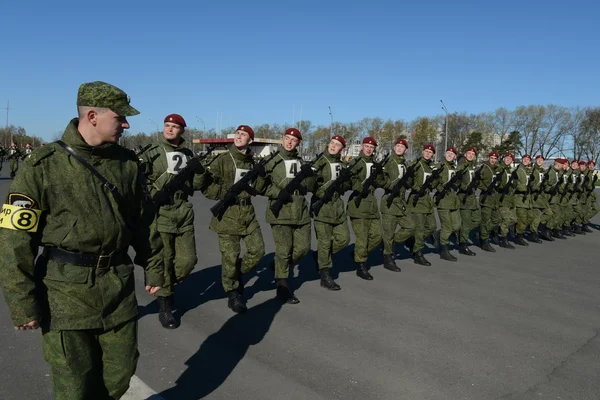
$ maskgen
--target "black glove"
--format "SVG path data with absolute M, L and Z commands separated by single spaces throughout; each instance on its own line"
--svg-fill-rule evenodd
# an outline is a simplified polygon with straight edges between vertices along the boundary
M 235 194 L 228 191 L 225 195 L 223 199 L 223 202 L 226 204 L 233 204 L 235 201 L 237 197 Z
M 279 193 L 277 200 L 281 201 L 281 202 L 285 203 L 291 200 L 291 195 L 285 190 L 281 190 Z
M 195 173 L 197 174 L 201 174 L 205 172 L 205 168 L 198 159 L 192 159 L 188 162 L 187 167 Z
M 314 172 L 311 166 L 304 164 L 305 165 L 301 165 L 300 169 L 302 173 L 305 177 L 310 177 L 314 175 Z
M 263 177 L 267 176 L 266 175 L 266 171 L 265 166 L 264 164 L 257 164 L 255 167 L 256 172 L 258 176 Z
M 384 173 L 383 172 L 383 165 L 382 165 L 378 163 L 374 163 L 373 166 L 374 171 L 378 174 Z
M 299 193 L 304 196 L 308 193 L 308 191 L 306 187 L 302 185 L 298 185 L 295 189 L 298 190 Z

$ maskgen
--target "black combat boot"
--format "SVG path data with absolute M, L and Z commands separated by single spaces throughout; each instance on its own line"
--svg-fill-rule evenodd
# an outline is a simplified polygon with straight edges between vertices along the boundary
M 586 223 L 582 225 L 582 230 L 585 232 L 589 233 L 593 233 L 593 231 L 589 228 L 588 223 Z
M 508 241 L 507 237 L 501 237 L 499 246 L 503 248 L 510 249 L 515 249 L 515 247 L 511 244 Z
M 540 230 L 540 237 L 545 240 L 550 241 L 555 241 L 554 237 L 552 237 L 552 235 L 551 231 L 547 228 Z
M 413 252 L 412 256 L 414 263 L 425 266 L 431 266 L 431 263 L 426 259 L 421 251 L 419 251 L 414 253 Z
M 241 267 L 242 261 L 240 258 L 236 263 L 236 279 L 238 282 L 237 292 L 242 296 L 244 293 L 244 288 L 243 275 L 241 271 Z
M 290 289 L 288 285 L 288 280 L 284 278 L 277 278 L 276 281 L 276 297 L 283 302 L 290 304 L 298 304 L 299 300 L 295 296 Z
M 243 313 L 247 311 L 247 308 L 241 295 L 236 289 L 231 291 L 227 292 L 228 296 L 228 306 L 233 312 L 238 313 Z
M 480 248 L 485 251 L 488 252 L 496 252 L 496 251 L 491 245 L 489 242 L 489 240 L 480 240 L 481 243 Z
M 536 243 L 542 243 L 542 240 L 538 237 L 537 233 L 532 231 L 528 236 L 528 241 Z
M 500 237 L 497 230 L 499 228 L 496 228 L 490 232 L 490 240 L 493 244 L 498 245 L 500 245 L 501 238 Z
M 398 267 L 394 259 L 394 255 L 385 255 L 383 256 L 384 260 L 384 265 L 383 263 L 384 268 L 394 272 L 401 272 L 401 271 L 400 267 Z
M 439 248 L 440 248 L 440 230 L 438 230 L 434 232 L 432 236 L 433 245 L 436 249 Z
M 371 280 L 375 279 L 373 277 L 368 271 L 366 262 L 362 262 L 364 263 L 357 263 L 356 275 L 361 278 L 365 280 Z
M 414 246 L 415 242 L 414 236 L 409 237 L 404 243 L 408 250 L 412 253 L 412 250 Z
M 441 245 L 440 248 L 440 258 L 447 261 L 456 262 L 457 260 L 457 258 L 450 253 L 448 245 Z
M 584 235 L 587 233 L 583 232 L 580 225 L 573 223 L 572 225 L 572 229 L 575 234 Z
M 561 239 L 567 239 L 567 237 L 563 235 L 562 230 L 560 229 L 553 229 L 552 231 L 552 235 L 554 238 Z
M 563 226 L 562 229 L 562 234 L 569 237 L 576 236 L 570 231 L 569 227 L 565 226 Z
M 523 246 L 527 246 L 529 245 L 524 239 L 523 234 L 516 234 L 516 236 L 514 242 L 515 244 Z
M 321 279 L 320 285 L 324 288 L 334 291 L 337 291 L 341 289 L 341 288 L 332 278 L 330 274 L 330 268 L 326 268 L 319 271 Z
M 179 325 L 176 319 L 172 313 L 172 309 L 173 295 L 168 297 L 157 297 L 157 301 L 159 305 L 159 311 L 158 318 L 163 328 L 170 329 L 176 329 Z
M 460 243 L 459 246 L 459 253 L 464 255 L 471 256 L 475 256 L 476 254 L 475 252 L 471 251 L 469 247 L 468 248 L 468 243 Z

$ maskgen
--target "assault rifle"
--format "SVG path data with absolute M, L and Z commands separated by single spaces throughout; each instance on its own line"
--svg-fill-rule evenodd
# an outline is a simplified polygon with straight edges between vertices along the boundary
M 448 191 L 454 189 L 454 184 L 463 177 L 467 169 L 463 168 L 462 170 L 456 171 L 450 179 L 446 182 L 441 190 L 436 192 L 434 198 L 436 207 Z
M 354 197 L 355 204 L 357 208 L 358 208 L 363 198 L 367 197 L 369 193 L 369 188 L 374 184 L 380 170 L 382 171 L 383 167 L 389 158 L 391 153 L 389 153 L 378 163 L 373 163 L 372 169 L 370 174 L 368 178 L 364 181 L 362 189 L 359 194 Z
M 487 196 L 491 195 L 493 191 L 498 185 L 499 180 L 501 180 L 502 175 L 502 171 L 495 173 L 490 184 L 486 190 L 482 192 L 482 194 Z
M 221 219 L 226 210 L 237 197 L 241 193 L 244 191 L 250 191 L 254 192 L 250 184 L 255 180 L 258 175 L 260 170 L 265 168 L 263 167 L 281 152 L 277 150 L 255 164 L 253 168 L 245 174 L 229 188 L 223 199 L 218 201 L 215 205 L 212 206 L 210 210 L 213 215 L 219 219 Z
M 332 200 L 334 193 L 335 193 L 340 191 L 342 186 L 352 175 L 352 169 L 360 162 L 361 158 L 357 157 L 352 164 L 347 167 L 341 169 L 338 177 L 334 181 L 329 184 L 321 198 L 313 202 L 311 208 L 313 215 L 317 215 L 324 204 Z
M 503 200 L 510 190 L 514 185 L 514 180 L 518 178 L 517 168 L 510 174 L 507 184 L 504 187 L 499 201 L 500 201 L 501 204 Z
M 312 166 L 322 157 L 323 151 L 316 156 L 317 157 L 306 164 L 305 163 L 302 167 L 296 174 L 292 180 L 288 184 L 280 193 L 276 201 L 271 205 L 270 209 L 273 213 L 276 218 L 279 214 L 283 206 L 291 197 L 293 191 L 299 188 L 303 180 L 309 176 L 309 172 L 305 172 L 312 168 Z
M 536 201 L 541 193 L 544 192 L 545 192 L 547 186 L 546 183 L 549 177 L 550 169 L 552 168 L 548 168 L 548 169 L 544 175 L 540 184 L 539 191 L 534 195 L 533 200 Z
M 414 175 L 414 174 L 420 166 L 420 163 L 416 162 L 409 167 L 407 169 L 405 173 L 396 183 L 392 188 L 387 198 L 387 207 L 390 208 L 394 199 L 399 196 L 402 188 L 406 186 L 406 183 L 409 178 Z
M 210 147 L 205 155 L 197 156 L 193 157 L 187 161 L 187 165 L 178 172 L 173 178 L 154 194 L 152 201 L 157 208 L 165 204 L 180 187 L 191 178 L 194 174 L 203 169 L 202 161 L 214 150 L 215 146 Z
M 425 181 L 418 191 L 415 194 L 413 198 L 413 206 L 416 206 L 417 201 L 423 196 L 425 195 L 427 191 L 431 189 L 433 183 L 441 174 L 445 168 L 445 164 L 439 168 L 434 170 L 431 174 Z

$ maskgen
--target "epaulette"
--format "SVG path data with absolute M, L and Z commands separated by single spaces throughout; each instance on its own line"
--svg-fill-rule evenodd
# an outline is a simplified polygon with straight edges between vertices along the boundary
M 43 147 L 41 147 L 33 151 L 28 158 L 24 161 L 30 163 L 33 165 L 37 165 L 44 159 L 48 157 L 53 154 L 56 150 L 56 145 L 49 144 Z

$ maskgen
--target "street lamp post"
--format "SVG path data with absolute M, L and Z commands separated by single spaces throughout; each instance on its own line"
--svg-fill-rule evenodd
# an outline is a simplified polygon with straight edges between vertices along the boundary
M 154 120 L 150 119 L 149 120 L 150 122 L 155 125 L 157 134 L 157 142 L 159 138 L 159 131 L 160 133 L 158 125 Z
M 442 109 L 444 110 L 445 114 L 445 145 L 444 152 L 448 147 L 448 112 L 447 108 L 442 100 L 440 100 L 440 101 L 442 105 Z
M 206 134 L 205 133 L 205 123 L 202 119 L 197 116 L 196 117 L 197 121 L 202 123 L 203 126 L 202 135 Z
M 330 136 L 333 136 L 333 118 L 332 113 L 331 106 L 329 106 L 329 114 L 331 119 L 330 128 Z

